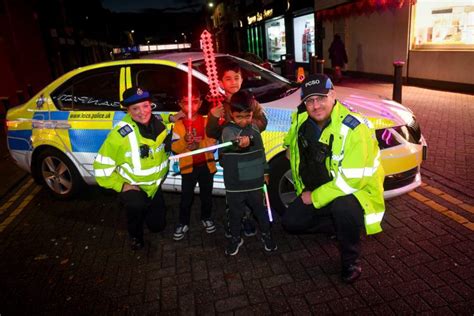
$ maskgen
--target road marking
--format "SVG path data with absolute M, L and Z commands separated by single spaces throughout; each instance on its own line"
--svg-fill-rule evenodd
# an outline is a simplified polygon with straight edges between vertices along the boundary
M 469 221 L 468 219 L 460 215 L 446 207 L 434 201 L 423 195 L 418 192 L 413 191 L 408 193 L 408 195 L 421 202 L 428 206 L 439 213 L 444 215 L 462 225 L 472 231 L 474 231 L 474 223 Z M 441 197 L 444 193 L 438 190 L 441 194 L 437 195 Z M 426 189 L 427 185 L 422 188 Z M 433 191 L 427 190 L 431 192 Z
M 468 204 L 436 188 L 430 186 L 430 185 L 425 184 L 421 187 L 426 190 L 455 205 L 470 213 L 474 214 L 474 206 Z
M 28 182 L 19 190 L 4 204 L 0 207 L 0 215 L 1 215 L 19 198 L 28 187 L 32 184 L 33 180 L 33 179 L 30 178 Z
M 36 186 L 33 190 L 22 202 L 0 225 L 0 232 L 3 232 L 6 228 L 15 218 L 17 216 L 21 213 L 26 206 L 35 196 L 41 188 L 41 186 Z

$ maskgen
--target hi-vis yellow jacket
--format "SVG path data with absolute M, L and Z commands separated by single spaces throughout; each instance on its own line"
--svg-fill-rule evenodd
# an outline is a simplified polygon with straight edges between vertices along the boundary
M 153 197 L 166 176 L 168 171 L 168 155 L 165 150 L 165 146 L 164 141 L 168 132 L 166 128 L 161 132 L 155 140 L 143 138 L 139 132 L 138 127 L 128 113 L 111 131 L 102 145 L 94 162 L 95 177 L 99 185 L 116 191 L 121 193 L 124 183 L 138 185 L 149 197 Z M 140 158 L 140 145 L 149 145 L 149 150 L 148 157 Z
M 314 190 L 311 195 L 314 207 L 318 209 L 327 205 L 338 197 L 351 194 L 357 198 L 364 210 L 365 227 L 367 234 L 374 234 L 382 231 L 381 224 L 385 209 L 383 194 L 384 171 L 380 162 L 380 152 L 372 124 L 366 119 L 350 111 L 337 101 L 331 114 L 331 120 L 329 124 L 322 132 L 319 141 L 329 145 L 330 135 L 333 134 L 332 153 L 331 159 L 326 158 L 326 167 L 333 177 L 331 181 L 322 185 Z M 305 190 L 299 171 L 300 158 L 297 138 L 299 129 L 308 118 L 308 112 L 293 113 L 291 127 L 284 141 L 284 146 L 290 148 L 290 162 L 293 178 L 298 196 Z

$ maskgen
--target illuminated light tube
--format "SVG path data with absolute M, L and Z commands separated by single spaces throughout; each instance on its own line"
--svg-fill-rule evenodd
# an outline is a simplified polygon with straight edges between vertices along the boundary
M 175 155 L 169 157 L 169 160 L 177 160 L 181 158 L 198 154 L 210 151 L 213 151 L 220 148 L 230 146 L 234 144 L 234 142 L 230 141 L 224 143 L 207 147 L 188 152 Z

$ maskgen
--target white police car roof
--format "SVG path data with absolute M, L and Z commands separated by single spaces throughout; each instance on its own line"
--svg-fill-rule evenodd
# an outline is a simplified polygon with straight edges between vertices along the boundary
M 180 52 L 178 53 L 167 53 L 153 54 L 140 56 L 140 59 L 160 59 L 172 61 L 177 63 L 182 64 L 187 62 L 190 57 L 193 61 L 197 60 L 201 60 L 205 58 L 202 52 Z M 228 54 L 222 54 L 218 53 L 216 57 L 221 56 L 225 56 Z

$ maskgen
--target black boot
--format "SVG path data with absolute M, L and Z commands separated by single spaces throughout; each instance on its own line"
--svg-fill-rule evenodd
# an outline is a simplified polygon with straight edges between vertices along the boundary
M 346 267 L 343 267 L 341 276 L 343 281 L 348 284 L 355 282 L 360 276 L 362 272 L 362 269 L 359 261 L 356 262 Z

